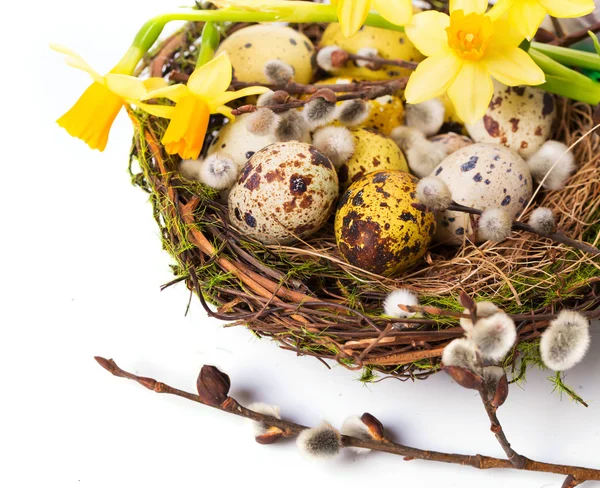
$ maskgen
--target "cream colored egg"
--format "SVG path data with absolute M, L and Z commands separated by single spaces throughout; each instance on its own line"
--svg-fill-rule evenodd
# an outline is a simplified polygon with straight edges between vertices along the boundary
M 442 147 L 446 155 L 449 155 L 461 148 L 465 147 L 474 143 L 474 141 L 468 137 L 463 135 L 452 132 L 447 132 L 449 133 L 440 134 L 428 139 L 432 142 L 437 146 Z
M 345 189 L 354 182 L 371 172 L 384 170 L 408 172 L 408 165 L 402 152 L 394 141 L 390 138 L 373 129 L 360 128 L 350 130 L 353 137 L 354 143 L 354 152 L 351 158 L 339 168 L 338 173 L 341 188 Z
M 272 60 L 280 60 L 291 66 L 294 70 L 294 81 L 303 84 L 310 83 L 315 69 L 315 50 L 309 38 L 295 30 L 288 27 L 270 24 L 260 24 L 246 27 L 235 32 L 224 40 L 219 47 L 216 54 L 227 52 L 233 66 L 235 79 L 244 82 L 256 82 L 265 83 L 269 82 L 263 71 L 265 64 Z
M 401 32 L 367 26 L 362 27 L 355 35 L 348 38 L 344 36 L 338 23 L 331 23 L 325 30 L 320 45 L 325 46 L 336 45 L 354 55 L 362 48 L 377 48 L 378 56 L 388 59 L 401 59 L 407 61 L 420 61 L 425 58 L 408 39 L 405 33 Z M 343 68 L 336 70 L 336 74 L 367 80 L 381 80 L 395 78 L 403 76 L 408 76 L 413 72 L 407 69 L 391 66 L 381 70 L 371 70 L 365 67 L 360 67 L 351 61 Z
M 234 161 L 240 170 L 253 155 L 261 149 L 277 141 L 277 139 L 274 135 L 258 136 L 248 131 L 246 124 L 246 120 L 251 114 L 244 114 L 235 118 L 235 121 L 230 122 L 222 127 L 219 132 L 212 141 L 208 151 L 208 155 L 218 152 L 226 152 Z
M 493 208 L 500 208 L 506 211 L 512 218 L 516 218 L 527 204 L 532 195 L 532 178 L 526 162 L 515 152 L 501 145 L 477 143 L 461 148 L 443 160 L 431 175 L 443 180 L 452 192 L 453 199 L 460 204 L 482 210 Z M 435 237 L 440 241 L 460 245 L 466 237 L 473 239 L 473 231 L 470 216 L 461 212 L 447 211 L 438 213 L 438 229 Z M 476 238 L 476 242 L 483 242 L 483 239 Z
M 519 153 L 522 157 L 527 158 L 536 152 L 551 136 L 552 128 L 557 114 L 554 96 L 538 88 L 521 86 L 517 87 L 508 87 L 495 81 L 493 98 L 484 117 L 473 124 L 466 124 L 467 131 L 475 142 L 492 143 L 501 144 Z
M 230 222 L 244 234 L 253 237 L 266 244 L 285 244 L 293 242 L 298 238 L 304 239 L 320 229 L 324 225 L 334 209 L 339 192 L 339 185 L 336 171 L 329 159 L 309 144 L 294 141 L 273 144 L 257 152 L 243 168 L 239 178 L 229 194 L 229 212 Z

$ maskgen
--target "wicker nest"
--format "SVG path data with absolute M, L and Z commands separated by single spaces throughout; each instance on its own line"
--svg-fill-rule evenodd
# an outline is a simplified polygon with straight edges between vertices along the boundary
M 461 290 L 477 300 L 491 300 L 515 317 L 519 332 L 518 343 L 506 362 L 512 364 L 515 377 L 521 377 L 528 363 L 539 362 L 537 347 L 532 347 L 556 309 L 568 307 L 580 310 L 595 310 L 600 303 L 600 261 L 586 254 L 519 231 L 502 243 L 477 246 L 469 243 L 460 248 L 435 247 L 429 250 L 421 264 L 396 279 L 384 278 L 346 264 L 336 247 L 332 222 L 306 242 L 288 246 L 266 246 L 243 235 L 229 224 L 227 208 L 220 202 L 215 191 L 180 176 L 176 170 L 180 158 L 167 155 L 159 143 L 167 124 L 142 112 L 130 112 L 136 129 L 130 166 L 133 183 L 149 193 L 165 249 L 174 259 L 173 271 L 176 278 L 164 287 L 184 281 L 200 300 L 208 315 L 248 328 L 258 336 L 275 339 L 283 349 L 324 360 L 334 360 L 350 370 L 363 370 L 362 380 L 373 380 L 376 371 L 402 379 L 424 378 L 439 370 L 440 356 L 446 344 L 463 333 L 455 317 L 445 314 L 430 315 L 395 322 L 382 316 L 382 302 L 390 291 L 401 286 L 417 292 L 422 304 L 456 312 L 463 309 L 457 302 Z M 595 125 L 592 106 L 560 100 L 558 121 L 554 137 L 573 147 L 580 168 L 563 191 L 538 192 L 535 202 L 554 210 L 559 230 L 570 237 L 597 244 L 600 228 L 600 137 L 589 132 Z M 144 68 L 154 75 L 165 76 L 172 72 L 191 73 L 201 24 L 190 24 L 167 40 L 149 57 Z M 317 44 L 324 26 L 313 24 L 296 26 Z M 205 150 L 224 119 L 215 115 L 210 122 Z M 233 24 L 230 33 L 242 25 Z

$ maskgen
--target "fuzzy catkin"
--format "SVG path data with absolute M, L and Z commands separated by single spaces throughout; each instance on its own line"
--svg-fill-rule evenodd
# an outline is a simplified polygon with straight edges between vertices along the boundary
M 406 104 L 405 109 L 405 122 L 407 126 L 417 129 L 426 136 L 429 137 L 437 134 L 444 123 L 445 113 L 445 108 L 443 103 L 439 98 L 434 98 L 418 104 Z
M 461 367 L 472 371 L 476 369 L 476 351 L 473 343 L 468 338 L 459 338 L 461 339 L 456 339 L 449 343 L 444 349 L 442 356 L 442 362 L 444 366 Z
M 274 84 L 285 84 L 289 83 L 292 79 L 294 75 L 294 68 L 288 64 L 282 61 L 278 60 L 269 60 L 264 66 L 264 73 L 268 80 Z
M 580 362 L 585 356 L 589 348 L 590 344 L 589 320 L 579 313 L 571 311 L 562 311 L 558 316 L 543 333 L 540 343 L 540 351 L 542 359 L 545 365 L 551 369 L 557 371 L 562 371 L 570 369 Z
M 339 432 L 328 423 L 324 422 L 319 427 L 304 430 L 298 435 L 296 443 L 301 452 L 311 459 L 318 460 L 324 460 L 332 458 L 339 454 L 341 447 L 341 437 Z
M 444 181 L 437 177 L 433 176 L 429 176 L 420 180 L 416 188 L 416 193 L 418 201 L 435 211 L 446 211 L 452 202 L 452 194 L 449 188 Z
M 344 127 L 339 127 L 329 126 L 318 130 L 314 133 L 312 142 L 315 147 L 330 159 L 335 168 L 338 169 L 351 158 L 355 151 L 355 146 L 353 137 L 349 130 Z
M 514 344 L 517 338 L 517 334 L 516 327 L 513 320 L 503 312 L 499 312 L 492 315 L 477 320 L 476 324 L 468 333 L 469 337 L 474 343 L 484 359 L 488 359 L 498 361 L 504 358 Z
M 478 223 L 478 232 L 483 239 L 495 242 L 499 242 L 507 238 L 511 235 L 512 227 L 512 220 L 507 212 L 499 208 L 493 208 L 484 211 L 480 217 Z
M 388 294 L 383 303 L 384 310 L 386 315 L 391 317 L 398 318 L 412 317 L 416 314 L 399 309 L 399 305 L 416 306 L 419 304 L 418 298 L 416 294 L 409 290 L 404 288 L 394 290 Z

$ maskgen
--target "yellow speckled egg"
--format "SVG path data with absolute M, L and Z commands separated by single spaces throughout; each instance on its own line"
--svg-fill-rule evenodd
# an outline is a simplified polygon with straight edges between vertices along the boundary
M 425 58 L 408 39 L 405 33 L 401 32 L 367 26 L 362 27 L 354 36 L 347 38 L 342 34 L 339 24 L 331 23 L 325 30 L 321 42 L 321 46 L 336 45 L 352 54 L 356 54 L 359 49 L 368 47 L 377 49 L 379 56 L 388 59 L 401 59 L 407 61 L 420 61 Z M 358 67 L 354 62 L 350 62 L 338 71 L 340 75 L 369 80 L 382 80 L 411 75 L 412 71 L 407 69 L 391 66 L 381 70 L 371 70 L 365 67 Z
M 245 82 L 258 82 L 265 83 L 269 82 L 263 71 L 264 65 L 271 60 L 280 60 L 295 68 L 294 81 L 303 84 L 310 83 L 315 69 L 315 49 L 308 37 L 288 27 L 269 24 L 262 24 L 246 27 L 237 31 L 223 41 L 219 47 L 216 54 L 226 51 L 234 68 L 234 75 L 237 80 Z
M 382 170 L 402 171 L 407 172 L 409 171 L 407 162 L 402 152 L 394 141 L 390 138 L 373 129 L 360 128 L 350 130 L 353 137 L 355 149 L 351 158 L 339 168 L 338 173 L 339 179 L 342 189 L 345 189 L 353 183 L 369 173 Z
M 335 230 L 336 240 L 341 253 L 349 263 L 370 272 L 385 276 L 392 276 L 418 262 L 426 252 L 436 228 L 435 215 L 422 206 L 415 208 L 412 204 L 417 203 L 416 194 L 417 178 L 407 173 L 398 171 L 378 171 L 367 175 L 350 186 L 340 200 L 335 219 Z
M 358 127 L 374 128 L 386 135 L 390 135 L 394 128 L 404 124 L 404 105 L 399 93 L 392 95 L 386 95 L 367 102 L 369 110 L 369 117 L 361 124 Z M 345 84 L 352 83 L 354 80 L 348 77 L 331 77 L 316 83 L 317 85 L 332 84 Z

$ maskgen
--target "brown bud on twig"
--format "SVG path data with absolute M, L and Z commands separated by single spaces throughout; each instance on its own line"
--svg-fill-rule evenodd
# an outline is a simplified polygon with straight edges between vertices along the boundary
M 508 396 L 509 390 L 508 379 L 505 373 L 500 379 L 496 387 L 496 390 L 491 402 L 492 406 L 496 408 L 502 406 L 505 402 Z
M 455 366 L 446 366 L 441 369 L 448 374 L 461 386 L 468 389 L 480 390 L 483 382 L 483 378 L 468 369 Z
M 270 427 L 267 431 L 262 434 L 256 436 L 255 439 L 258 444 L 265 445 L 273 444 L 279 440 L 283 436 L 283 432 L 280 428 L 276 427 Z
M 208 405 L 213 406 L 220 406 L 227 400 L 230 387 L 230 377 L 213 366 L 205 365 L 202 368 L 197 380 L 197 387 L 198 393 L 202 401 Z
M 375 417 L 369 413 L 364 413 L 361 417 L 361 421 L 365 424 L 372 438 L 376 440 L 381 441 L 385 439 L 384 434 L 384 428 L 381 422 Z
M 333 67 L 338 68 L 343 68 L 348 61 L 350 56 L 348 52 L 341 50 L 336 50 L 331 53 L 331 63 Z

